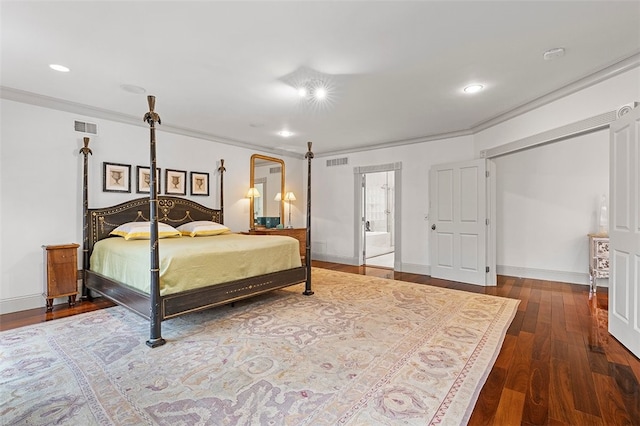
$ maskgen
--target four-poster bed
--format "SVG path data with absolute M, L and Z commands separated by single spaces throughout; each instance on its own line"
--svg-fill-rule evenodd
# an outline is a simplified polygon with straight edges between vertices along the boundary
M 198 275 L 199 287 L 172 291 L 166 289 L 161 274 L 166 274 L 166 263 L 181 263 L 159 257 L 163 244 L 170 251 L 170 245 L 177 243 L 170 238 L 160 240 L 158 229 L 159 222 L 176 227 L 196 221 L 223 223 L 223 188 L 224 160 L 220 160 L 220 209 L 212 209 L 190 200 L 171 196 L 159 196 L 156 181 L 155 122 L 160 123 L 160 118 L 154 111 L 155 97 L 148 96 L 149 110 L 144 119 L 150 126 L 150 194 L 148 198 L 141 198 L 104 208 L 88 208 L 87 196 L 88 156 L 92 152 L 88 147 L 88 137 L 81 152 L 84 156 L 83 181 L 83 297 L 90 297 L 90 291 L 96 292 L 150 320 L 150 335 L 147 345 L 154 348 L 165 343 L 161 335 L 161 323 L 164 319 L 232 302 L 305 281 L 304 295 L 311 295 L 310 222 L 310 210 L 311 142 L 308 143 L 308 152 L 305 157 L 308 161 L 307 233 L 305 265 L 300 264 L 298 241 L 289 237 L 271 237 L 240 235 L 235 234 L 198 237 L 185 236 L 178 238 L 181 248 L 173 251 L 194 253 L 193 257 L 199 257 L 200 265 L 214 262 L 214 258 L 203 260 L 205 250 L 201 248 L 185 250 L 184 245 L 189 245 L 189 240 L 199 244 L 208 243 L 219 244 L 226 239 L 231 239 L 235 252 L 226 252 L 226 256 L 242 258 L 233 274 L 220 274 L 237 277 L 230 281 L 220 282 L 219 277 Z M 122 281 L 95 271 L 91 264 L 95 245 L 115 242 L 101 240 L 119 238 L 126 244 L 141 246 L 141 241 L 125 241 L 119 237 L 112 237 L 110 233 L 120 225 L 137 221 L 149 222 L 148 244 L 145 250 L 150 259 L 148 290 L 136 288 L 118 275 Z M 247 239 L 280 239 L 279 244 L 292 244 L 297 258 L 290 261 L 285 260 L 277 267 L 272 260 L 265 263 L 263 268 L 252 263 L 261 256 L 244 249 Z M 188 276 L 195 271 L 188 265 L 183 271 L 173 270 L 173 276 Z M 114 257 L 127 258 L 130 262 L 133 257 L 125 252 L 117 253 Z M 271 248 L 269 253 L 286 253 L 287 248 Z M 110 270 L 126 269 L 125 264 L 114 266 Z M 229 261 L 221 261 L 226 264 L 234 263 Z

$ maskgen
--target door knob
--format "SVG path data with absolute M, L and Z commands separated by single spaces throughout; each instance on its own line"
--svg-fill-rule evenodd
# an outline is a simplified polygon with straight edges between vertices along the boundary
M 436 228 L 436 226 L 434 223 L 431 228 L 433 230 L 437 229 Z

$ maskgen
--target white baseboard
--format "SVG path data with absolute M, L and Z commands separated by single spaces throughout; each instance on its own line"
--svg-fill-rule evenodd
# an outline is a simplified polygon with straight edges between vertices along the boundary
M 413 273 L 418 274 L 431 276 L 430 265 L 415 264 L 409 263 L 395 263 L 395 270 L 399 272 Z
M 573 272 L 552 270 L 502 265 L 497 265 L 496 270 L 498 275 L 510 276 L 568 283 L 574 284 L 589 285 L 589 277 L 588 273 Z M 431 276 L 431 269 L 430 265 L 396 262 L 393 269 L 398 272 L 405 272 Z M 312 259 L 315 260 L 338 263 L 358 266 L 358 259 L 351 257 L 346 257 L 331 255 L 324 253 L 312 253 Z M 597 279 L 597 287 L 608 287 L 608 279 Z
M 36 295 L 32 295 L 1 300 L 0 301 L 0 314 L 4 314 L 26 310 L 47 306 L 46 305 L 44 297 L 40 294 Z M 58 302 L 62 304 L 62 298 Z M 54 305 L 56 302 L 56 300 L 54 300 Z M 64 300 L 68 300 L 65 297 Z
M 537 279 L 551 281 L 555 281 L 576 284 L 589 285 L 589 277 L 588 273 L 585 273 L 562 271 L 541 269 L 509 266 L 505 265 L 498 265 L 496 270 L 498 275 L 512 276 L 516 277 Z M 597 283 L 598 287 L 608 287 L 608 279 L 598 279 Z
M 331 255 L 324 253 L 312 253 L 311 258 L 313 260 L 337 263 L 349 265 L 358 266 L 358 259 L 353 257 L 346 257 Z

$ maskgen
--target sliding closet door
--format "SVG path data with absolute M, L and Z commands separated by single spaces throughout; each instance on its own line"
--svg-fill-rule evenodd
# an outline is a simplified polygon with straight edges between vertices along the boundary
M 611 124 L 610 149 L 610 241 L 609 325 L 609 332 L 639 358 L 640 356 L 640 188 L 640 108 L 636 108 Z

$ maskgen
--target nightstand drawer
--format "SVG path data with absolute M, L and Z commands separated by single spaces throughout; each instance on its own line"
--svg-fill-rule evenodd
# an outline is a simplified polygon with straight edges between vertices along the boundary
M 604 257 L 608 258 L 609 256 L 609 241 L 607 240 L 594 240 L 594 251 L 596 256 L 600 257 Z
M 589 240 L 589 274 L 590 288 L 592 293 L 595 293 L 597 286 L 597 279 L 604 279 L 609 278 L 609 268 L 610 264 L 609 259 L 609 237 L 603 234 L 588 234 Z

